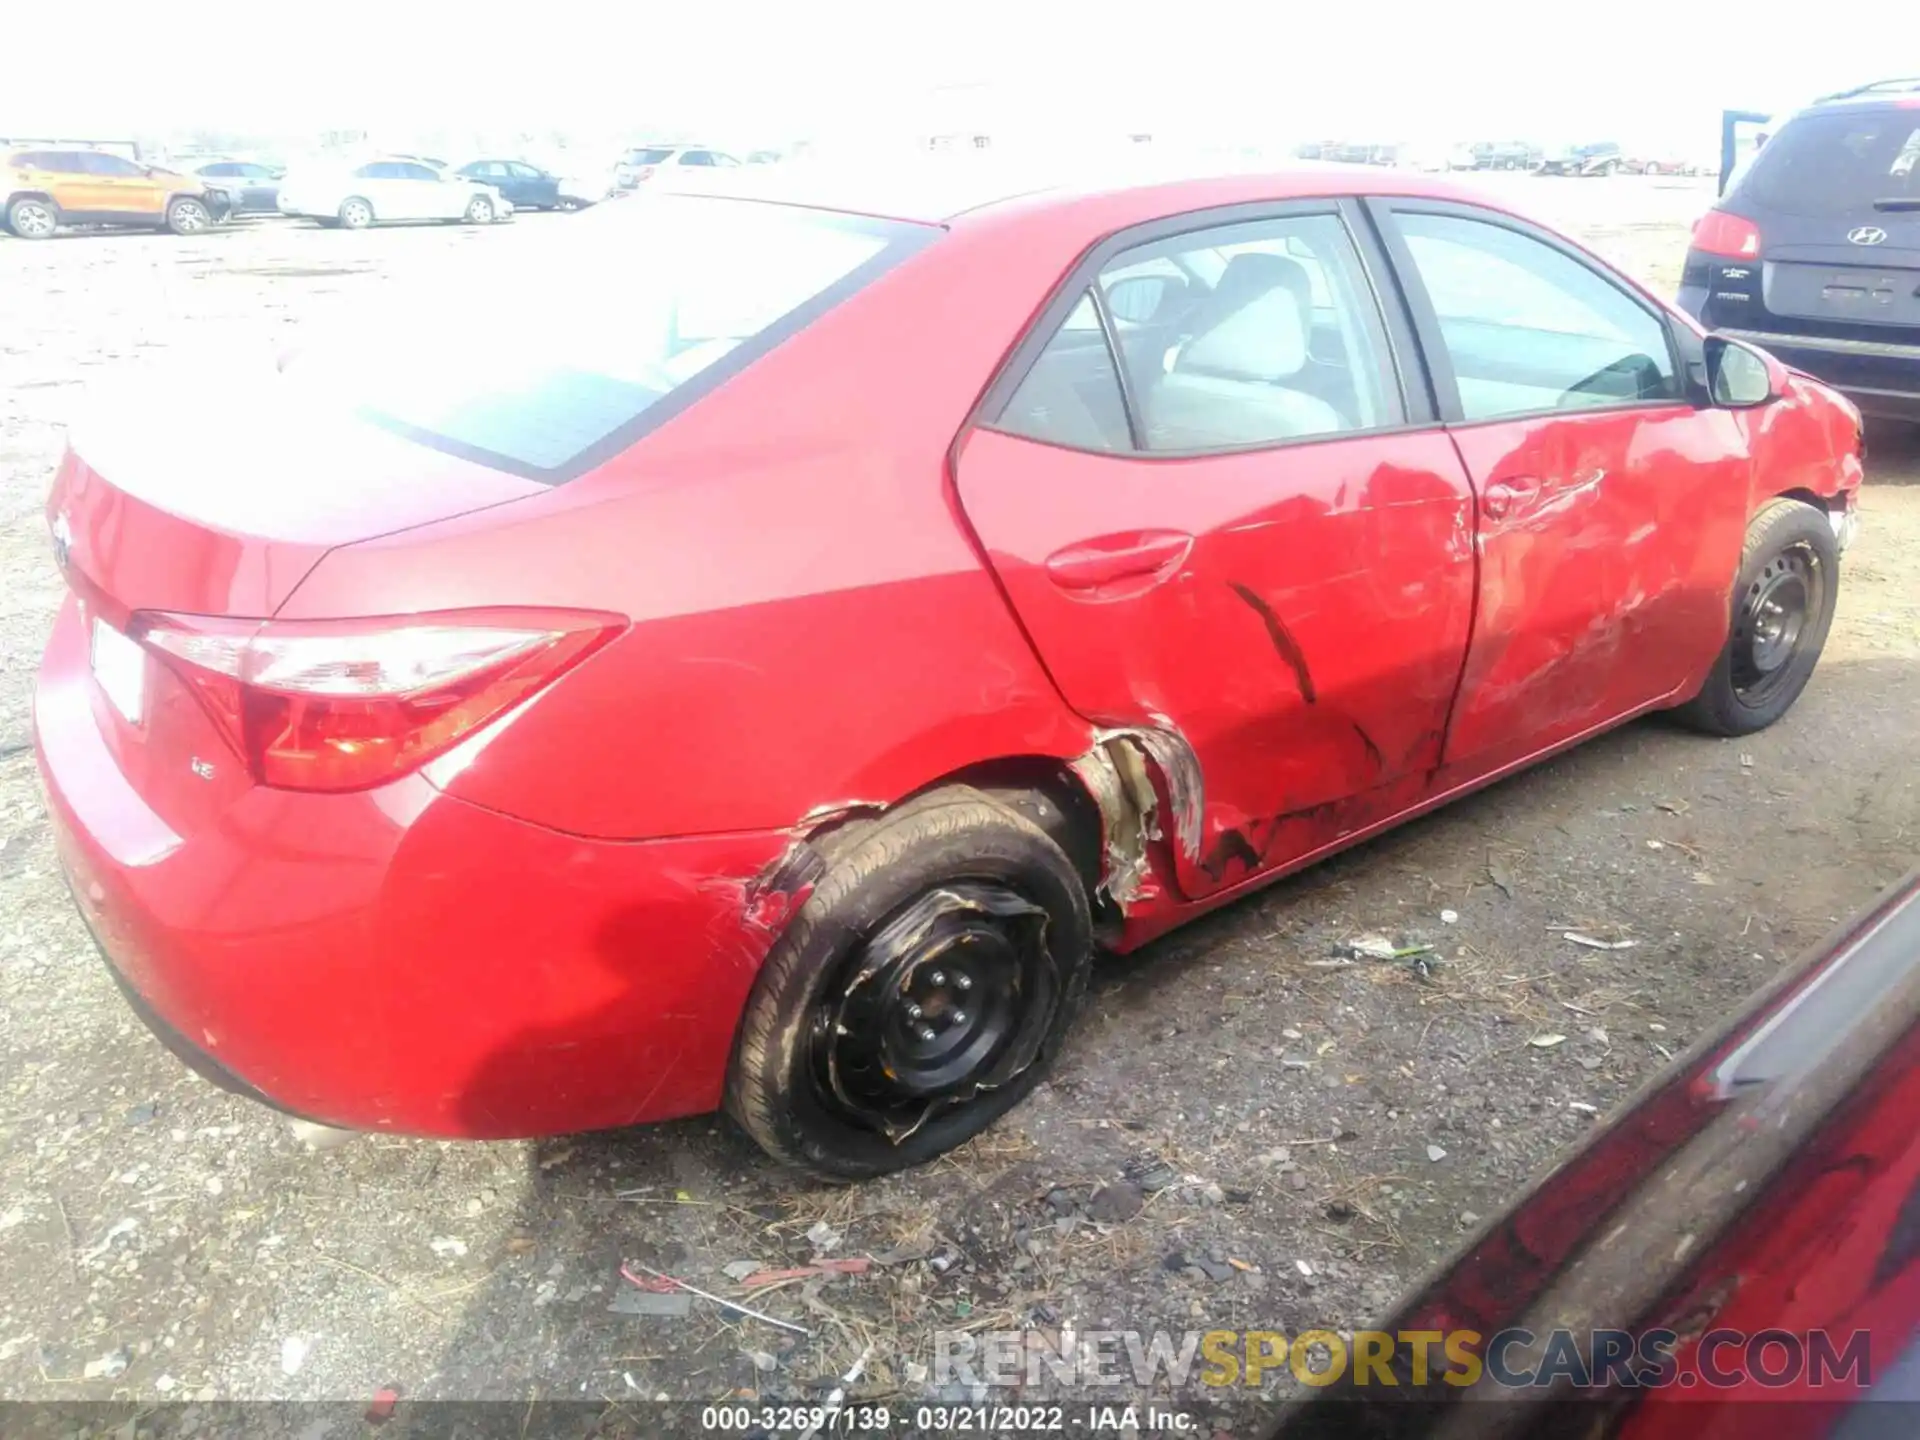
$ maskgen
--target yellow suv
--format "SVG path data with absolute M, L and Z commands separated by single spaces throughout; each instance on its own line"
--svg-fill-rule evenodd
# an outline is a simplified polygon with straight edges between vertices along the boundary
M 24 239 L 46 239 L 62 224 L 95 224 L 168 229 L 178 235 L 192 235 L 224 221 L 233 209 L 230 193 L 197 177 L 142 164 L 108 152 L 83 149 L 32 149 L 13 151 L 0 160 L 0 220 L 11 234 Z

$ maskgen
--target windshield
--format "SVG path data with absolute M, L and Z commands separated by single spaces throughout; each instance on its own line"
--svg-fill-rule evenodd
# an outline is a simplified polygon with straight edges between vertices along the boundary
M 470 275 L 405 298 L 289 363 L 284 374 L 308 394 L 423 444 L 550 484 L 570 479 L 628 445 L 647 427 L 683 407 L 940 232 L 929 227 L 744 200 L 671 195 L 614 202 L 483 261 Z
M 1902 109 L 1869 111 L 1836 110 L 1802 115 L 1789 122 L 1758 151 L 1737 183 L 1737 194 L 1770 211 L 1799 216 L 1870 216 L 1881 201 L 1920 205 L 1920 112 Z

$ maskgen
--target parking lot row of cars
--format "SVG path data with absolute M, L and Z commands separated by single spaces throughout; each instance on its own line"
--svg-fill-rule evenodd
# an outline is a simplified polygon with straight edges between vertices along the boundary
M 1700 159 L 1670 148 L 1635 150 L 1610 140 L 1544 145 L 1519 140 L 1485 141 L 1456 145 L 1417 143 L 1377 143 L 1327 139 L 1302 145 L 1295 150 L 1298 158 L 1402 167 L 1430 171 L 1467 170 L 1523 171 L 1551 175 L 1607 176 L 1615 174 L 1698 175 L 1712 168 Z
M 387 222 L 450 221 L 488 225 L 520 209 L 572 210 L 633 190 L 664 173 L 699 174 L 778 158 L 774 151 L 757 151 L 745 159 L 708 146 L 663 146 L 629 148 L 612 167 L 580 175 L 562 175 L 516 156 L 481 157 L 454 168 L 436 157 L 396 154 L 288 169 L 254 160 L 213 159 L 185 169 L 149 164 L 101 149 L 78 147 L 26 147 L 0 152 L 0 225 L 19 239 L 43 239 L 68 225 L 156 228 L 189 235 L 249 214 L 283 214 L 352 230 Z

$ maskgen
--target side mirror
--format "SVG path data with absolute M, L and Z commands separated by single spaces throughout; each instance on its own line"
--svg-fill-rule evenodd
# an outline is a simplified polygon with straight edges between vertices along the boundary
M 1713 403 L 1721 408 L 1740 409 L 1761 406 L 1777 398 L 1782 387 L 1778 364 L 1762 352 L 1742 342 L 1713 334 L 1705 339 L 1705 355 L 1708 389 Z
M 1134 324 L 1147 324 L 1157 315 L 1172 293 L 1185 287 L 1172 277 L 1164 275 L 1141 275 L 1118 281 L 1105 289 L 1104 298 L 1110 313 L 1118 320 Z

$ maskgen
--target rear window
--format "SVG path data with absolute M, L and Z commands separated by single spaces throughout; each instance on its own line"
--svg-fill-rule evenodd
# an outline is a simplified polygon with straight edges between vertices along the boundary
M 616 453 L 941 232 L 931 227 L 744 200 L 674 196 L 624 201 L 589 212 L 564 226 L 528 228 L 525 244 L 501 247 L 462 280 L 385 304 L 379 314 L 294 359 L 284 374 L 309 394 L 419 443 L 549 484 L 571 479 Z
M 656 165 L 665 161 L 673 152 L 671 148 L 649 148 L 629 151 L 625 163 L 632 165 Z
M 1920 203 L 1920 110 L 1900 109 L 1879 111 L 1835 110 L 1805 114 L 1790 121 L 1756 154 L 1736 190 L 1737 196 L 1769 211 L 1796 216 L 1871 216 L 1880 201 L 1895 202 L 1899 208 Z

